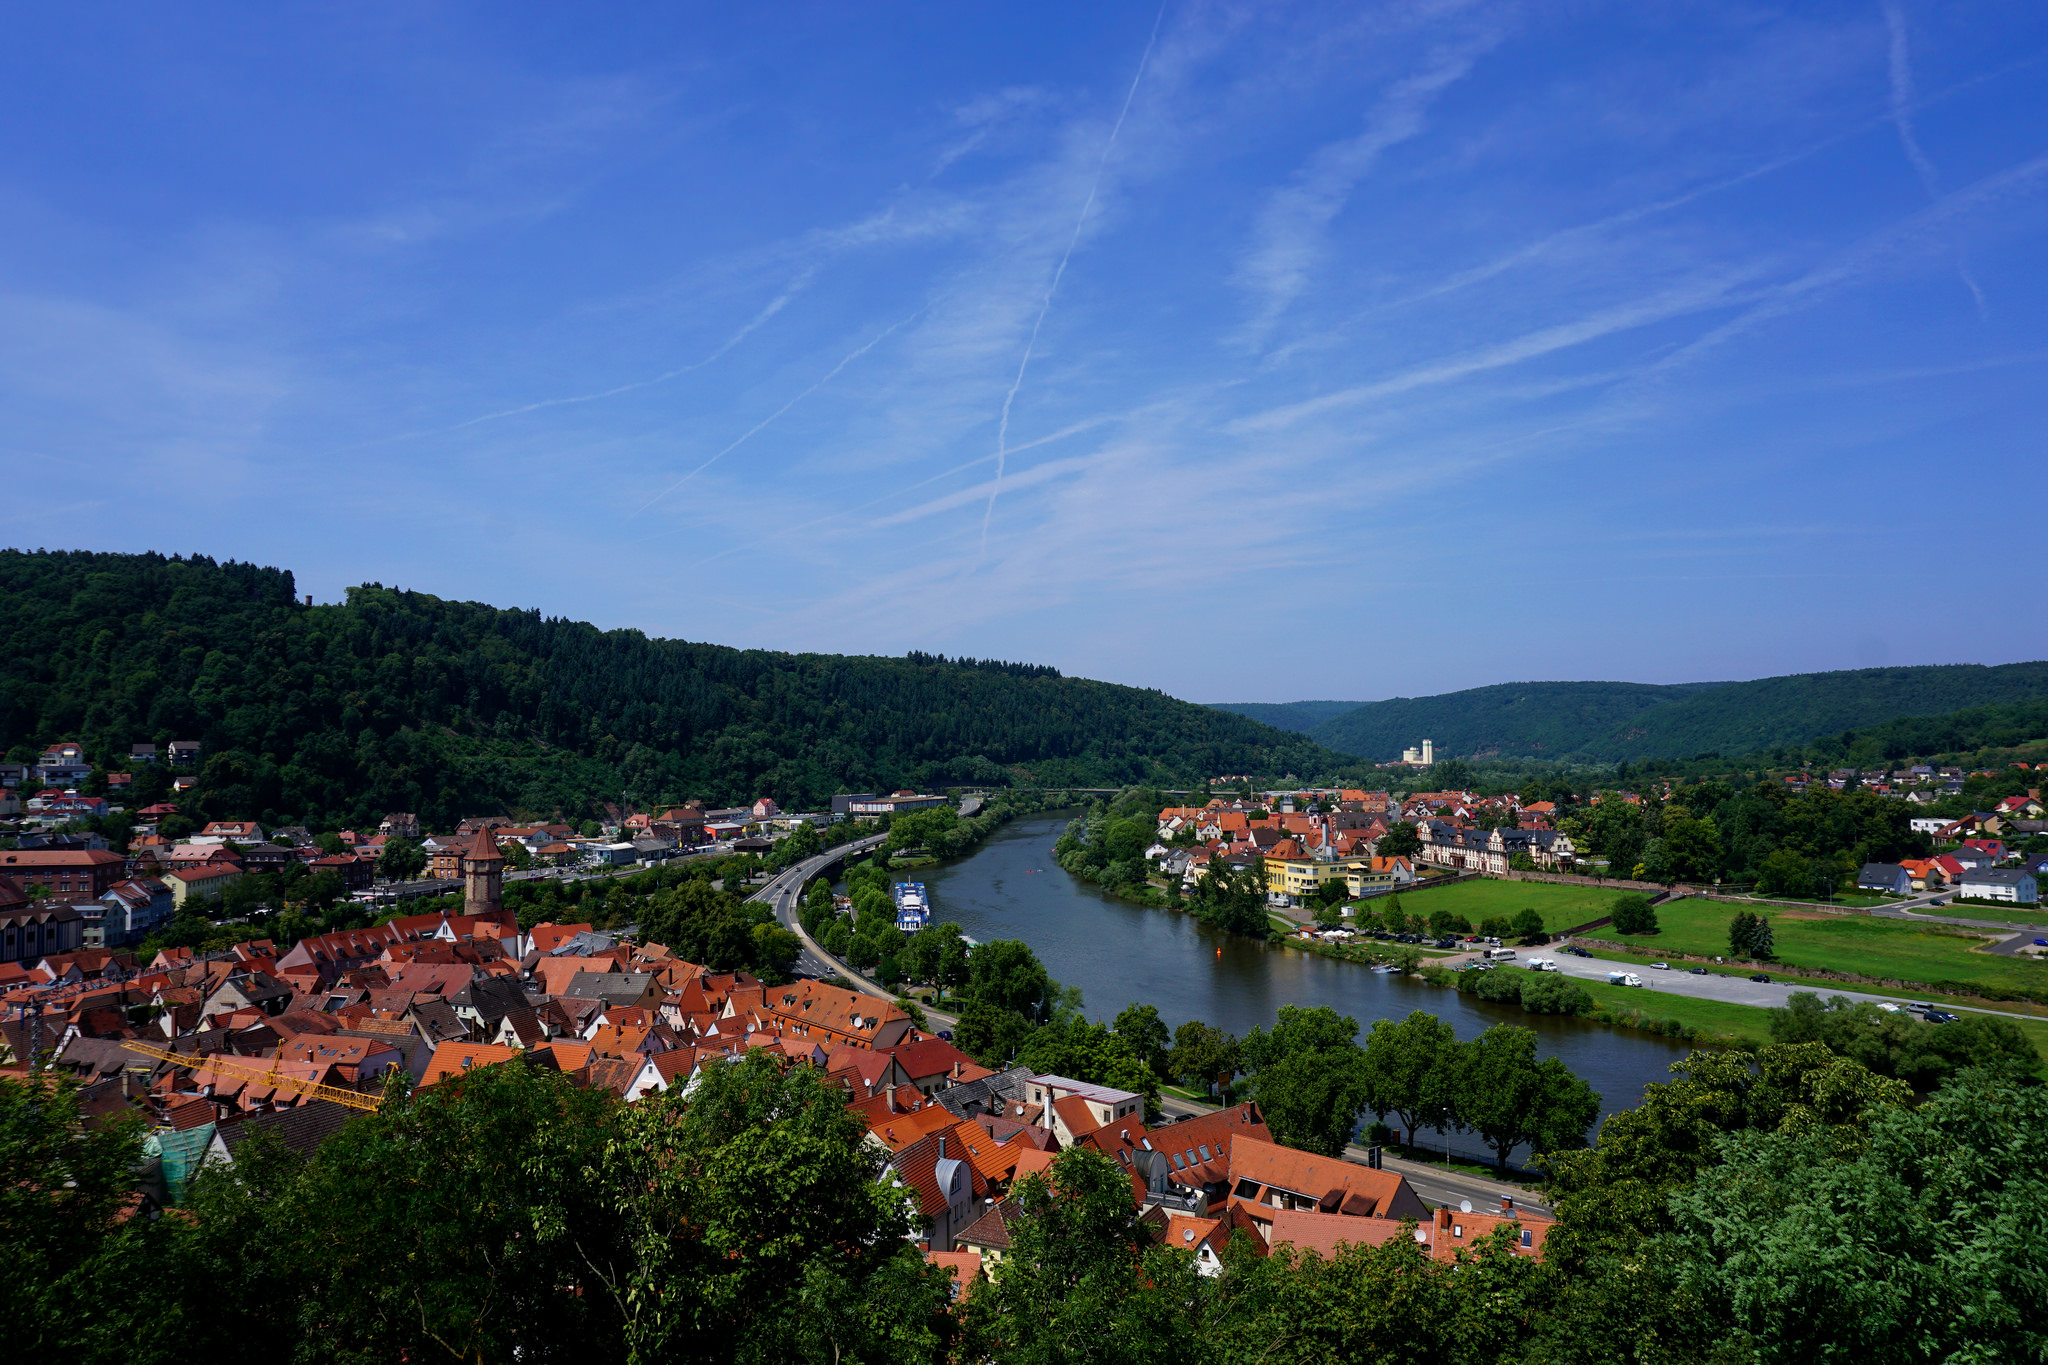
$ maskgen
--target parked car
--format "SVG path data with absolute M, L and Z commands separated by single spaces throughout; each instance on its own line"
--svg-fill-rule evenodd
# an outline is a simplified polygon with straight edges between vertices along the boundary
M 1924 1016 L 1925 1021 L 1931 1024 L 1943 1024 L 1959 1021 L 1959 1015 L 1939 1010 L 1928 1010 Z
M 1687 969 L 1690 974 L 1699 975 L 1709 975 L 1708 969 L 1702 966 L 1697 966 Z
M 1564 951 L 1581 958 L 1590 959 L 1591 955 L 1590 951 L 1582 947 L 1574 945 L 1567 947 Z
M 2048 938 L 2036 937 L 2033 941 L 2033 946 L 2048 946 Z
M 1766 974 L 1761 973 L 1753 974 L 1749 977 L 1749 981 L 1768 984 L 1772 982 L 1773 978 Z
M 1668 964 L 1664 962 L 1655 962 L 1650 965 L 1652 970 L 1669 970 Z

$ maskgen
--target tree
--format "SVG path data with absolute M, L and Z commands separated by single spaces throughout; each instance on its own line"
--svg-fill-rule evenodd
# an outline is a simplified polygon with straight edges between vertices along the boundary
M 1009 1011 L 1033 1024 L 1049 1019 L 1057 998 L 1057 987 L 1026 943 L 1013 940 L 997 940 L 975 947 L 969 959 L 969 979 L 965 990 L 970 999 L 996 1009 Z
M 2018 1066 L 2031 1071 L 2037 1056 L 2017 1022 L 2002 1016 L 1972 1013 L 1946 1025 L 1930 1025 L 1903 1013 L 1889 1013 L 1868 1002 L 1852 1002 L 1839 994 L 1823 1002 L 1815 992 L 1793 992 L 1785 1008 L 1770 1010 L 1770 1031 L 1774 1041 L 1787 1044 L 1818 1043 L 1882 1076 L 1898 1078 L 1922 1093 L 1933 1091 L 1955 1073 L 1978 1066 Z
M 1762 915 L 1745 910 L 1739 912 L 1730 920 L 1729 939 L 1731 954 L 1738 959 L 1769 960 L 1774 954 L 1774 932 L 1770 921 Z
M 1656 913 L 1647 896 L 1632 892 L 1616 897 L 1610 911 L 1611 922 L 1618 933 L 1633 935 L 1655 934 L 1659 931 Z
M 1266 887 L 1262 860 L 1255 859 L 1244 868 L 1234 868 L 1221 856 L 1212 858 L 1196 881 L 1190 900 L 1191 913 L 1214 928 L 1256 939 L 1270 938 L 1270 926 L 1266 911 Z
M 923 1274 L 915 1248 L 903 1239 L 915 1217 L 905 1188 L 885 1176 L 885 1154 L 863 1140 L 865 1126 L 816 1069 L 798 1066 L 785 1070 L 759 1050 L 736 1061 L 708 1064 L 686 1103 L 677 1089 L 617 1110 L 617 1133 L 605 1149 L 603 1190 L 618 1249 L 607 1257 L 592 1254 L 578 1277 L 617 1314 L 627 1350 L 634 1359 L 804 1359 L 893 1355 L 908 1346 L 929 1355 L 945 1291 L 936 1277 Z
M 1375 1022 L 1364 1046 L 1365 1105 L 1382 1117 L 1391 1113 L 1402 1123 L 1408 1144 L 1414 1146 L 1417 1130 L 1424 1126 L 1441 1127 L 1455 1120 L 1460 1047 L 1453 1029 L 1435 1016 L 1418 1010 L 1400 1021 L 1382 1020 Z
M 1356 1041 L 1357 1022 L 1326 1007 L 1282 1006 L 1273 1029 L 1252 1028 L 1239 1047 L 1250 1096 L 1258 1102 L 1270 1128 L 1282 1143 L 1330 1156 L 1341 1154 L 1369 1097 L 1363 1054 Z
M 327 911 L 347 896 L 347 889 L 338 874 L 331 867 L 321 870 L 303 882 L 299 888 L 301 903 L 315 910 Z
M 411 880 L 417 878 L 427 867 L 427 856 L 418 842 L 403 836 L 393 836 L 384 845 L 379 857 L 379 871 L 388 880 Z
M 1342 898 L 1333 900 L 1325 898 L 1318 903 L 1314 917 L 1314 922 L 1319 928 L 1327 930 L 1342 927 Z
M 1021 1209 L 1001 1271 L 967 1301 L 964 1359 L 1014 1361 L 1024 1365 L 1105 1362 L 1109 1365 L 1176 1365 L 1210 1355 L 1191 1305 L 1204 1299 L 1207 1290 L 1186 1252 L 1156 1246 L 1134 1214 L 1130 1176 L 1105 1155 L 1078 1146 L 1059 1153 L 1048 1172 L 1025 1177 L 1013 1195 Z
M 1665 820 L 1662 836 L 1662 855 L 1667 870 L 1678 879 L 1705 881 L 1718 878 L 1722 865 L 1722 853 L 1719 832 L 1711 818 L 1700 819 L 1688 817 Z
M 1060 1075 L 1145 1096 L 1148 1116 L 1156 1117 L 1159 1078 L 1126 1039 L 1110 1029 L 1076 1015 L 1065 1015 L 1031 1032 L 1017 1052 L 1016 1061 L 1038 1073 Z
M 1514 935 L 1514 922 L 1506 916 L 1489 916 L 1482 920 L 1478 931 L 1481 936 L 1506 940 Z
M 2048 1091 L 1978 1070 L 1918 1108 L 1891 1107 L 1871 1122 L 1868 1141 L 1847 1155 L 1827 1131 L 1743 1132 L 1725 1141 L 1719 1163 L 1670 1199 L 1675 1226 L 1650 1251 L 1695 1314 L 1686 1327 L 1696 1359 L 1722 1343 L 1739 1343 L 1743 1358 L 1759 1361 L 1858 1360 L 1880 1365 L 1937 1360 L 2028 1360 L 2048 1353 L 2048 1289 L 2036 1272 L 2038 1256 L 2029 1239 L 1992 1230 L 2037 1226 L 2048 1190 Z
M 1773 849 L 1757 867 L 1757 895 L 1762 896 L 1803 896 L 1812 890 L 1812 877 L 1810 873 L 1810 862 L 1795 849 Z
M 1391 857 L 1412 857 L 1421 847 L 1420 837 L 1412 824 L 1401 820 L 1392 826 L 1375 842 L 1375 852 L 1378 856 Z
M 1457 1092 L 1457 1114 L 1495 1153 L 1499 1170 L 1505 1177 L 1509 1153 L 1517 1146 L 1529 1142 L 1537 1153 L 1584 1145 L 1585 1135 L 1599 1115 L 1599 1098 L 1587 1084 L 1555 1057 L 1537 1060 L 1534 1030 L 1502 1023 L 1494 1026 L 1465 1048 Z
M 1192 1020 L 1182 1024 L 1175 1032 L 1172 1049 L 1168 1058 L 1169 1075 L 1182 1084 L 1208 1093 L 1215 1089 L 1227 1086 L 1240 1065 L 1240 1045 L 1234 1035 L 1202 1021 Z
M 1531 908 L 1526 908 L 1515 916 L 1512 925 L 1512 933 L 1524 946 L 1534 946 L 1549 942 L 1541 912 Z
M 1168 1061 L 1168 1050 L 1173 1038 L 1154 1006 L 1133 1003 L 1116 1016 L 1113 1025 L 1114 1032 L 1128 1044 L 1134 1054 L 1161 1080 L 1167 1079 L 1171 1073 Z

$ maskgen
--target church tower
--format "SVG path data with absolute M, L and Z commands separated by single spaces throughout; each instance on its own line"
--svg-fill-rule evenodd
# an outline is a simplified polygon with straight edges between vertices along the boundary
M 490 829 L 484 827 L 475 833 L 471 846 L 463 851 L 461 862 L 461 871 L 464 884 L 464 914 L 470 916 L 500 916 L 503 910 L 502 883 L 504 860 Z

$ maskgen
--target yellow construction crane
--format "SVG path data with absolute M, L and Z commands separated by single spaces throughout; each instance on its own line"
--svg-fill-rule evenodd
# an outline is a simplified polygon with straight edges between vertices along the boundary
M 305 1097 L 324 1099 L 358 1110 L 375 1111 L 381 1106 L 381 1096 L 367 1094 L 282 1074 L 277 1068 L 281 1059 L 273 1059 L 268 1071 L 246 1060 L 222 1054 L 199 1056 L 174 1052 L 136 1041 L 125 1040 L 122 1047 L 158 1061 L 193 1069 L 206 1066 L 237 1075 L 247 1081 L 290 1090 Z

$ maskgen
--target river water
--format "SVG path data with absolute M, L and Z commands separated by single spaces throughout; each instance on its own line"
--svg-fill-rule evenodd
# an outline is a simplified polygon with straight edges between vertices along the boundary
M 1328 1006 L 1370 1028 L 1374 1021 L 1423 1009 L 1448 1021 L 1466 1039 L 1503 1020 L 1535 1029 L 1542 1053 L 1559 1057 L 1603 1096 L 1603 1115 L 1639 1104 L 1644 1084 L 1668 1079 L 1668 1067 L 1688 1050 L 1672 1040 L 1556 1016 L 1534 1015 L 1351 963 L 1210 931 L 1186 914 L 1140 907 L 1110 898 L 1057 866 L 1051 848 L 1073 815 L 1069 812 L 1020 818 L 997 833 L 965 860 L 917 873 L 931 894 L 935 920 L 956 922 L 974 940 L 1021 939 L 1030 945 L 1053 978 L 1083 991 L 1087 1016 L 1106 1023 L 1129 1002 L 1153 1004 L 1170 1027 L 1199 1018 L 1240 1036 L 1255 1025 L 1271 1027 L 1282 1005 Z M 1453 1149 L 1475 1154 L 1473 1138 L 1453 1141 Z

